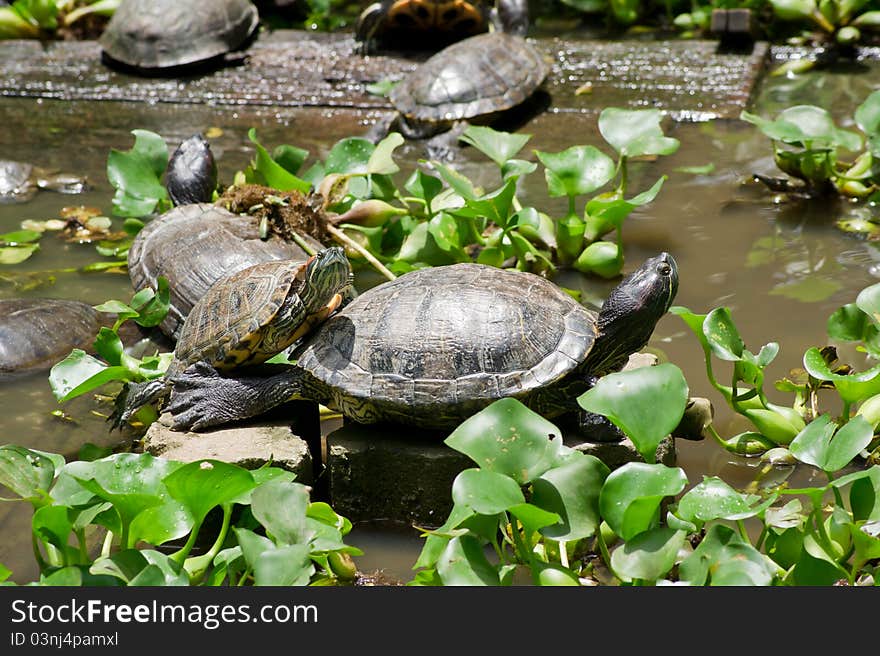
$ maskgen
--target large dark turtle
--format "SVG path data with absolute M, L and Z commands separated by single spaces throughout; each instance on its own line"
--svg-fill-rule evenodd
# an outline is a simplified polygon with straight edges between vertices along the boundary
M 542 54 L 522 37 L 501 32 L 491 32 L 466 39 L 453 44 L 434 55 L 394 86 L 389 97 L 398 114 L 383 130 L 397 129 L 405 136 L 412 138 L 424 138 L 443 131 L 460 121 L 488 122 L 496 115 L 523 103 L 541 86 L 549 72 L 549 67 Z
M 64 357 L 74 348 L 89 348 L 99 328 L 97 313 L 91 306 L 78 301 L 58 299 L 28 298 L 24 299 L 0 299 L 0 379 L 10 375 L 47 369 Z
M 218 280 L 194 306 L 184 322 L 171 362 L 163 378 L 131 385 L 117 398 L 117 409 L 112 418 L 115 426 L 126 420 L 142 405 L 162 399 L 169 389 L 169 379 L 195 362 L 204 362 L 221 371 L 262 363 L 281 352 L 307 333 L 339 307 L 352 281 L 351 267 L 341 247 L 331 247 L 321 251 L 304 262 L 283 260 L 259 263 Z
M 646 345 L 658 320 L 666 313 L 676 294 L 678 282 L 676 263 L 665 252 L 647 261 L 613 290 L 597 316 L 551 282 L 533 274 L 469 263 L 417 270 L 367 291 L 320 326 L 298 354 L 297 365 L 274 376 L 221 376 L 204 362 L 174 377 L 174 387 L 169 407 L 176 429 L 200 429 L 259 414 L 288 399 L 310 399 L 335 409 L 358 423 L 388 422 L 448 430 L 501 397 L 515 397 L 549 418 L 578 408 L 575 398 L 595 383 L 596 377 L 621 368 L 630 354 Z
M 363 51 L 370 52 L 380 45 L 386 45 L 398 48 L 415 48 L 419 50 L 431 50 L 441 48 L 455 41 L 495 29 L 524 36 L 528 28 L 528 4 L 523 0 L 498 0 L 493 7 L 489 0 L 380 0 L 368 6 L 359 15 L 355 30 L 356 40 L 363 42 Z
M 256 7 L 247 0 L 123 0 L 112 16 L 99 40 L 104 56 L 112 62 L 144 73 L 156 73 L 169 69 L 205 64 L 245 45 L 258 28 L 259 16 Z
M 86 183 L 83 177 L 68 173 L 49 170 L 34 166 L 30 163 L 11 160 L 0 160 L 0 203 L 28 201 L 40 189 L 46 189 L 63 193 L 80 193 L 85 189 Z
M 171 301 L 168 314 L 160 326 L 161 330 L 172 339 L 176 339 L 186 317 L 194 305 L 218 279 L 261 262 L 276 260 L 293 260 L 304 262 L 309 256 L 300 246 L 276 236 L 261 239 L 258 218 L 235 214 L 215 205 L 203 203 L 179 206 L 150 221 L 135 237 L 128 254 L 128 270 L 135 291 L 147 287 L 156 288 L 157 278 L 163 275 L 169 282 Z M 306 237 L 306 241 L 316 251 L 324 247 L 316 241 Z

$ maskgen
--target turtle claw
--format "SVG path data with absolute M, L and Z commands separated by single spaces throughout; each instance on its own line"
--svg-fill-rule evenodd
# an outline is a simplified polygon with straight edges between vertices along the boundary
M 226 420 L 222 395 L 218 394 L 216 387 L 221 376 L 213 366 L 206 362 L 197 362 L 181 373 L 170 378 L 173 388 L 170 401 L 166 408 L 173 418 L 173 429 L 181 431 L 201 431 Z

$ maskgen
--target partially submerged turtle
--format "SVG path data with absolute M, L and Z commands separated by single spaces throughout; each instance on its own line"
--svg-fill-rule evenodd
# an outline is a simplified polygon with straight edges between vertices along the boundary
M 86 183 L 83 177 L 68 173 L 53 171 L 34 166 L 29 163 L 11 160 L 0 160 L 0 203 L 11 202 L 23 202 L 29 200 L 41 188 L 68 194 L 80 193 L 85 189 Z
M 135 237 L 128 254 L 128 268 L 133 288 L 138 291 L 146 287 L 156 288 L 158 276 L 168 279 L 170 291 L 170 309 L 159 328 L 168 336 L 176 340 L 185 319 L 195 304 L 218 279 L 261 262 L 277 260 L 304 262 L 310 257 L 299 245 L 276 236 L 260 239 L 259 220 L 254 217 L 239 215 L 209 203 L 181 205 L 150 221 Z M 303 238 L 316 251 L 324 248 L 316 240 Z
M 257 7 L 247 0 L 200 0 L 196 2 L 186 2 L 179 0 L 123 0 L 116 10 L 99 40 L 105 58 L 139 72 L 154 74 L 208 63 L 245 46 L 260 24 Z
M 310 399 L 337 410 L 353 421 L 364 423 L 387 422 L 448 430 L 499 398 L 515 397 L 548 418 L 578 409 L 576 398 L 595 383 L 597 377 L 620 368 L 629 356 L 647 344 L 656 324 L 672 304 L 679 283 L 675 260 L 665 252 L 647 261 L 612 291 L 599 314 L 589 311 L 553 283 L 533 274 L 469 263 L 417 270 L 367 291 L 320 326 L 298 353 L 297 365 L 273 376 L 222 376 L 203 362 L 173 377 L 174 388 L 169 406 L 176 429 L 200 429 L 257 415 L 289 399 Z
M 364 51 L 369 52 L 381 44 L 397 47 L 415 47 L 421 50 L 439 48 L 458 40 L 496 29 L 524 36 L 528 27 L 528 4 L 523 0 L 498 0 L 494 6 L 486 0 L 379 0 L 366 7 L 359 16 L 355 29 L 356 39 L 362 42 Z
M 213 285 L 195 305 L 185 320 L 174 353 L 174 357 L 163 378 L 131 385 L 117 399 L 117 408 L 112 417 L 115 427 L 130 418 L 134 412 L 144 404 L 163 399 L 170 387 L 170 378 L 197 362 L 204 362 L 219 370 L 228 370 L 262 363 L 284 350 L 307 333 L 339 307 L 351 283 L 351 268 L 342 248 L 332 247 L 321 251 L 304 262 L 285 260 L 260 263 L 223 278 Z
M 47 369 L 64 357 L 74 348 L 87 348 L 93 341 L 99 325 L 97 313 L 90 305 L 73 300 L 36 298 L 20 299 L 0 299 L 0 379 L 10 375 Z
M 460 121 L 489 122 L 497 115 L 523 103 L 537 91 L 549 73 L 549 67 L 542 54 L 522 37 L 501 32 L 491 32 L 459 41 L 434 55 L 408 75 L 391 90 L 389 97 L 397 112 L 389 124 L 378 127 L 383 133 L 395 128 L 408 138 L 425 138 L 444 131 Z

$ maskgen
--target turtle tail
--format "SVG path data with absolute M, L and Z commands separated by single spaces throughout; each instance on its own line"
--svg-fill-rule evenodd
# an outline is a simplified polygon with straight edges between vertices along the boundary
M 138 409 L 147 404 L 162 400 L 168 395 L 170 388 L 164 377 L 158 379 L 137 383 L 131 382 L 126 384 L 122 391 L 116 396 L 114 411 L 107 420 L 112 422 L 111 430 L 121 428 L 123 424 L 129 420 Z

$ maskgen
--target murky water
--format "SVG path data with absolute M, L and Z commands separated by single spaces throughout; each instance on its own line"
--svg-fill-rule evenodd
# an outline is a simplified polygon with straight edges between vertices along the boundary
M 875 245 L 842 233 L 832 225 L 835 218 L 852 209 L 844 205 L 782 201 L 749 180 L 753 172 L 773 173 L 769 142 L 751 125 L 737 121 L 669 125 L 669 132 L 683 143 L 676 155 L 631 166 L 632 190 L 647 189 L 661 174 L 669 177 L 657 199 L 627 220 L 624 231 L 628 269 L 660 250 L 671 251 L 679 264 L 681 281 L 677 303 L 700 313 L 722 305 L 729 306 L 749 348 L 754 351 L 768 341 L 780 341 L 782 351 L 767 373 L 771 381 L 799 365 L 806 348 L 825 343 L 825 320 L 838 306 L 852 301 L 863 287 L 877 281 L 880 253 Z M 64 205 L 85 204 L 109 213 L 112 192 L 104 171 L 108 148 L 129 149 L 132 129 L 145 128 L 161 133 L 172 146 L 195 132 L 217 127 L 223 133 L 210 139 L 226 182 L 252 155 L 247 129 L 256 126 L 264 144 L 293 143 L 321 157 L 338 138 L 363 131 L 364 116 L 350 111 L 286 110 L 282 113 L 118 103 L 71 103 L 0 99 L 0 157 L 86 174 L 93 188 L 79 197 L 43 192 L 27 204 L 0 205 L 0 233 L 17 229 L 21 220 L 57 217 Z M 110 444 L 119 437 L 109 435 L 100 414 L 107 408 L 87 398 L 64 406 L 68 421 L 49 414 L 57 408 L 43 373 L 0 384 L 0 443 L 16 443 L 74 457 L 83 442 Z M 45 296 L 80 299 L 95 304 L 110 298 L 128 299 L 132 291 L 126 274 L 55 273 L 43 286 L 23 290 L 2 276 L 81 266 L 100 259 L 91 245 L 68 244 L 50 234 L 42 239 L 40 252 L 25 263 L 0 269 L 0 297 Z M 803 80 L 766 79 L 754 109 L 770 115 L 795 103 L 819 104 L 831 109 L 843 124 L 880 78 L 880 66 L 804 76 Z M 716 428 L 726 436 L 744 429 L 707 383 L 700 348 L 680 319 L 670 315 L 660 321 L 650 346 L 683 369 L 693 396 L 708 396 L 716 406 Z M 366 527 L 356 530 L 352 541 L 367 550 L 363 570 L 384 569 L 389 577 L 407 580 L 420 544 L 415 531 L 391 532 Z M 678 442 L 679 463 L 694 483 L 705 475 L 719 475 L 733 485 L 745 485 L 755 477 L 757 463 L 727 454 L 711 442 Z M 591 115 L 545 113 L 524 129 L 534 136 L 528 147 L 555 152 L 577 143 L 604 146 Z M 17 581 L 35 577 L 28 542 L 30 510 L 13 503 L 0 505 L 0 561 L 13 569 Z M 521 192 L 522 201 L 562 214 L 563 204 L 547 197 L 539 171 Z M 473 180 L 492 185 L 497 171 L 477 153 L 465 153 L 459 168 Z M 583 290 L 587 299 L 602 299 L 614 283 L 565 274 L 560 283 Z M 710 175 L 678 173 L 678 167 L 715 164 Z M 423 153 L 411 148 L 400 165 L 408 172 Z M 769 385 L 770 400 L 788 400 Z

